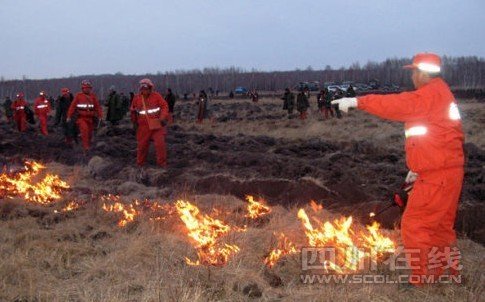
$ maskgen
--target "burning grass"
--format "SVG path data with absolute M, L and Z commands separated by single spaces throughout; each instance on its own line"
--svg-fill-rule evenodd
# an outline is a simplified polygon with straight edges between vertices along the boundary
M 157 200 L 141 200 L 114 195 L 96 195 L 82 199 L 54 199 L 46 204 L 30 202 L 24 194 L 12 194 L 0 201 L 0 301 L 204 301 L 213 300 L 240 301 L 259 297 L 265 300 L 342 300 L 365 301 L 377 300 L 390 301 L 436 301 L 479 300 L 483 290 L 483 247 L 467 240 L 458 242 L 464 256 L 465 274 L 468 283 L 464 286 L 446 285 L 434 286 L 398 295 L 396 284 L 303 284 L 302 279 L 302 266 L 300 252 L 303 247 L 324 247 L 333 246 L 339 248 L 341 257 L 326 263 L 326 271 L 338 273 L 377 273 L 359 265 L 359 260 L 367 259 L 378 262 L 398 244 L 399 235 L 396 231 L 380 230 L 377 224 L 364 226 L 352 218 L 331 213 L 315 202 L 301 208 L 270 207 L 257 197 L 244 201 L 228 196 L 210 195 L 186 197 L 174 203 L 167 203 Z M 396 273 L 380 267 L 378 273 L 395 276 Z M 264 217 L 266 223 L 251 223 Z M 368 250 L 378 251 L 371 255 Z
M 56 300 L 167 301 L 194 301 L 223 300 L 240 301 L 252 298 L 299 300 L 316 300 L 326 297 L 330 299 L 363 301 L 375 299 L 409 301 L 415 300 L 436 301 L 467 299 L 476 297 L 479 292 L 479 281 L 474 281 L 465 287 L 442 286 L 429 288 L 397 296 L 397 285 L 386 284 L 343 285 L 339 284 L 311 285 L 302 284 L 299 251 L 302 246 L 308 246 L 310 238 L 308 222 L 312 225 L 313 231 L 324 232 L 326 222 L 332 223 L 334 235 L 331 240 L 345 242 L 336 235 L 345 232 L 353 239 L 362 232 L 369 238 L 361 238 L 373 245 L 380 240 L 374 226 L 365 227 L 355 222 L 349 226 L 349 219 L 321 210 L 313 213 L 310 206 L 290 209 L 271 207 L 271 217 L 267 224 L 254 226 L 249 224 L 244 231 L 237 232 L 234 224 L 238 214 L 241 222 L 245 220 L 247 212 L 240 213 L 239 209 L 248 205 L 243 201 L 232 197 L 208 195 L 191 197 L 192 202 L 180 200 L 171 206 L 172 211 L 163 215 L 165 219 L 152 219 L 161 205 L 165 212 L 166 206 L 154 201 L 127 201 L 121 196 L 101 196 L 83 204 L 78 209 L 69 210 L 70 218 L 48 224 L 43 220 L 27 215 L 14 219 L 0 220 L 0 252 L 3 256 L 0 262 L 0 300 L 25 300 L 52 301 Z M 467 278 L 479 276 L 479 256 L 483 248 L 468 241 L 461 241 L 460 245 L 464 253 Z M 102 207 L 116 207 L 117 202 L 139 212 L 122 227 L 119 218 L 125 218 L 124 211 L 113 213 L 115 220 Z M 270 266 L 266 260 L 272 254 L 280 258 Z M 383 234 L 395 240 L 398 234 L 390 231 Z M 211 252 L 208 246 L 217 247 L 219 254 Z M 308 221 L 303 218 L 302 210 L 307 213 Z M 228 257 L 222 256 L 224 251 L 230 251 Z M 31 207 L 30 202 L 18 207 Z M 194 248 L 198 259 L 193 260 Z M 215 204 L 219 209 L 213 212 Z M 315 235 L 316 240 L 324 240 Z M 227 245 L 238 247 L 229 249 Z
M 231 226 L 222 221 L 200 213 L 198 207 L 186 201 L 178 200 L 175 205 L 178 213 L 181 219 L 185 224 L 188 231 L 188 236 L 195 241 L 195 246 L 197 250 L 198 260 L 193 261 L 188 258 L 185 258 L 188 265 L 206 265 L 221 266 L 226 264 L 230 257 L 239 252 L 240 248 L 236 245 L 232 245 L 225 243 L 223 244 L 219 242 L 219 238 L 228 234 L 231 230 Z
M 163 203 L 157 200 L 150 200 L 146 199 L 144 200 L 133 199 L 128 202 L 119 196 L 109 194 L 100 196 L 100 199 L 102 203 L 101 207 L 105 212 L 117 214 L 118 221 L 117 224 L 120 227 L 125 227 L 131 223 L 136 221 L 141 216 L 150 221 L 163 221 L 168 217 L 175 213 L 175 208 L 172 204 Z
M 353 225 L 353 220 L 352 216 L 335 218 L 332 222 L 328 220 L 323 222 L 317 217 L 312 217 L 313 225 L 304 208 L 298 210 L 297 216 L 301 223 L 301 228 L 306 237 L 305 242 L 298 247 L 283 233 L 278 234 L 278 240 L 277 247 L 271 251 L 264 261 L 269 267 L 273 267 L 283 256 L 297 254 L 303 247 L 307 247 L 321 249 L 330 248 L 336 250 L 332 260 L 326 259 L 322 259 L 323 269 L 327 272 L 331 271 L 338 274 L 349 273 L 354 273 L 363 269 L 362 265 L 365 259 L 369 259 L 373 263 L 378 263 L 386 253 L 394 253 L 396 246 L 394 240 L 382 233 L 377 222 L 367 226 L 364 230 L 357 230 L 361 227 Z M 310 207 L 319 214 L 321 207 L 317 207 L 316 202 L 311 202 Z M 296 231 L 292 230 L 294 238 Z M 301 243 L 302 240 L 296 236 Z
M 60 199 L 62 192 L 70 187 L 65 181 L 61 180 L 58 175 L 46 174 L 42 179 L 41 172 L 46 167 L 40 163 L 33 161 L 26 161 L 23 168 L 17 171 L 13 171 L 4 170 L 0 175 L 0 199 L 6 198 L 21 197 L 29 202 L 46 205 L 56 201 Z
M 264 216 L 270 213 L 271 209 L 267 206 L 265 201 L 263 199 L 259 199 L 258 201 L 254 200 L 253 196 L 248 195 L 249 196 L 246 196 L 247 203 L 248 201 L 247 212 L 246 217 L 253 219 L 256 219 Z

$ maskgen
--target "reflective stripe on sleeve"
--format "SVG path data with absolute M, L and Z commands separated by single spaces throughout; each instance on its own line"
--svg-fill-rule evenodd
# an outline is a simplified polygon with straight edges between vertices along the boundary
M 452 120 L 460 120 L 461 118 L 460 113 L 458 107 L 456 103 L 452 102 L 449 107 L 449 118 Z
M 428 130 L 427 127 L 423 126 L 413 126 L 415 127 L 411 127 L 405 130 L 405 137 L 407 138 L 413 136 L 421 136 L 426 134 Z

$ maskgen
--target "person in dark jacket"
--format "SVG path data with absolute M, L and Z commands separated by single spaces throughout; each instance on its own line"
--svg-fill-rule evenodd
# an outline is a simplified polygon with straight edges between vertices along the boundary
M 346 92 L 346 97 L 356 97 L 356 94 L 354 89 L 352 85 L 350 85 Z
M 198 101 L 198 108 L 197 123 L 202 123 L 204 119 L 208 116 L 207 108 L 208 104 L 208 97 L 205 91 L 203 90 L 201 90 L 199 94 Z
M 250 96 L 253 102 L 256 103 L 259 101 L 259 95 L 257 91 L 255 90 L 254 90 L 250 92 Z
M 65 126 L 67 116 L 67 112 L 71 103 L 73 99 L 73 95 L 70 92 L 68 88 L 62 88 L 61 91 L 61 95 L 57 98 L 56 105 L 55 126 L 58 126 L 60 123 L 64 128 Z
M 120 96 L 116 91 L 116 90 L 115 86 L 111 86 L 109 89 L 109 94 L 107 98 L 105 106 L 109 107 L 108 108 L 107 113 L 106 120 L 110 122 L 112 126 L 117 125 L 119 121 L 123 118 L 123 106 L 122 101 Z
M 51 96 L 49 96 L 48 99 L 49 103 L 52 109 L 53 107 L 54 109 L 55 103 L 55 99 Z
M 295 97 L 293 93 L 291 92 L 289 88 L 286 88 L 283 96 L 281 99 L 284 101 L 283 106 L 283 110 L 287 110 L 288 114 L 288 118 L 291 118 L 293 113 L 295 102 Z
M 65 141 L 68 146 L 72 146 L 72 142 L 73 140 L 77 142 L 77 134 L 78 136 L 77 128 L 74 123 L 68 124 L 66 120 L 67 118 L 67 113 L 72 101 L 74 97 L 68 88 L 61 88 L 61 94 L 56 101 L 56 105 L 55 126 L 61 125 L 65 137 Z
M 171 88 L 168 88 L 167 91 L 165 98 L 166 102 L 167 101 L 169 108 L 169 118 L 168 122 L 171 123 L 173 123 L 174 119 L 173 117 L 174 113 L 174 109 L 176 100 L 176 97 L 172 92 Z
M 307 111 L 309 107 L 309 101 L 306 92 L 303 90 L 302 90 L 298 93 L 297 98 L 297 109 L 300 114 L 300 119 L 304 120 L 305 119 L 307 118 Z
M 3 104 L 5 114 L 8 123 L 12 123 L 13 121 L 13 111 L 11 107 L 12 106 L 12 102 L 10 98 L 10 97 L 7 96 Z
M 324 90 L 320 90 L 319 94 L 317 96 L 317 104 L 318 108 L 322 115 L 322 117 L 324 116 L 325 102 L 325 92 Z
M 306 96 L 309 101 L 311 96 L 311 95 L 310 91 L 308 87 L 304 87 L 303 91 Z
M 334 117 L 334 113 L 332 107 L 331 102 L 333 99 L 333 92 L 329 91 L 326 87 L 323 91 L 323 99 L 324 99 L 322 111 L 322 115 L 327 119 L 330 112 L 330 116 L 333 117 Z
M 336 100 L 340 99 L 344 97 L 344 93 L 342 90 L 338 89 L 333 93 L 333 95 L 332 100 Z M 334 105 L 332 105 L 332 107 L 335 111 L 337 118 L 340 119 L 342 118 L 342 115 L 338 104 Z
M 123 118 L 130 110 L 130 100 L 124 93 L 120 93 L 120 96 L 122 104 L 122 110 Z

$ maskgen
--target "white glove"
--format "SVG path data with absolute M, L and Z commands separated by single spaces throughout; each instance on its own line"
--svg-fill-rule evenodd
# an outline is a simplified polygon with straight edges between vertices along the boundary
M 405 182 L 408 183 L 414 183 L 418 177 L 418 174 L 412 171 L 409 171 L 406 177 Z
M 356 108 L 358 104 L 357 98 L 340 98 L 342 99 L 335 100 L 330 103 L 333 105 L 339 105 L 339 110 L 343 111 L 343 112 L 347 113 L 349 108 Z

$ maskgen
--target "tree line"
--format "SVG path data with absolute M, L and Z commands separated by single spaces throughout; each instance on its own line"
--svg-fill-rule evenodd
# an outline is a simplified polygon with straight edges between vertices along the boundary
M 411 58 L 391 58 L 381 62 L 369 62 L 362 66 L 358 63 L 353 63 L 349 67 L 336 69 L 328 66 L 321 70 L 315 70 L 310 66 L 303 70 L 298 69 L 291 71 L 262 71 L 254 70 L 248 71 L 237 67 L 221 68 L 216 67 L 190 70 L 177 70 L 163 73 L 140 75 L 125 75 L 121 73 L 100 75 L 73 76 L 64 78 L 32 80 L 25 77 L 21 80 L 8 80 L 0 79 L 0 97 L 14 97 L 15 93 L 22 91 L 26 96 L 30 100 L 36 97 L 39 91 L 44 90 L 49 95 L 56 97 L 63 86 L 69 88 L 74 92 L 78 92 L 81 79 L 88 79 L 92 82 L 96 92 L 101 98 L 105 98 L 110 86 L 114 85 L 118 91 L 126 93 L 137 90 L 139 80 L 144 77 L 150 77 L 160 91 L 170 88 L 179 95 L 195 93 L 202 89 L 211 89 L 225 94 L 239 86 L 260 91 L 280 91 L 287 87 L 292 88 L 300 82 L 318 81 L 321 85 L 326 82 L 335 82 L 352 81 L 358 83 L 367 83 L 372 80 L 377 80 L 383 84 L 397 84 L 405 89 L 412 87 L 409 71 L 403 70 L 402 66 L 411 63 Z M 485 88 L 485 59 L 477 56 L 457 57 L 444 56 L 443 61 L 442 75 L 452 88 L 459 90 L 476 89 Z

